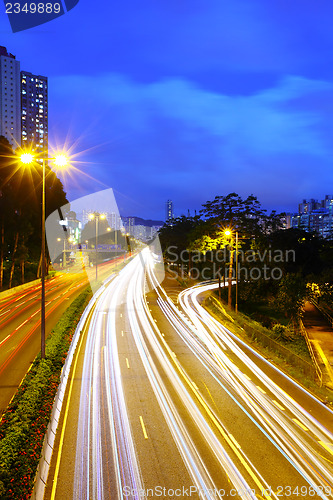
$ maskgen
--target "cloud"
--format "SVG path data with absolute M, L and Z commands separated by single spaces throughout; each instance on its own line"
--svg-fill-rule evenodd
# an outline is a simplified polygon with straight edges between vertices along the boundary
M 50 88 L 50 103 L 58 103 L 50 112 L 58 117 L 58 123 L 70 122 L 75 135 L 86 134 L 84 141 L 89 146 L 101 145 L 88 160 L 94 162 L 94 173 L 105 183 L 144 202 L 148 192 L 153 203 L 169 198 L 174 193 L 183 206 L 202 196 L 202 201 L 226 191 L 250 191 L 265 201 L 273 202 L 295 192 L 295 181 L 298 189 L 313 179 L 313 185 L 319 187 L 318 171 L 322 171 L 321 183 L 328 175 L 331 179 L 332 147 L 326 132 L 330 112 L 326 104 L 333 101 L 333 86 L 328 82 L 292 76 L 285 77 L 275 86 L 247 96 L 224 95 L 204 89 L 184 79 L 171 79 L 145 84 L 135 82 L 117 74 L 106 74 L 93 77 L 74 76 L 54 79 Z M 291 180 L 292 185 L 286 185 L 285 178 Z

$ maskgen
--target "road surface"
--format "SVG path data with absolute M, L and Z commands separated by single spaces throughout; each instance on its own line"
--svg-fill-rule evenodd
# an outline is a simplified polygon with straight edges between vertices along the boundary
M 0 303 L 0 417 L 7 406 L 36 356 L 40 351 L 40 317 L 41 285 L 37 284 L 4 298 Z M 90 268 L 87 273 L 81 271 L 76 273 L 70 272 L 59 275 L 46 281 L 46 338 L 62 315 L 73 301 L 95 277 L 95 268 Z M 123 257 L 99 266 L 99 275 L 101 280 L 112 271 L 115 265 L 123 261 Z
M 201 307 L 199 297 L 210 285 L 183 291 L 176 306 L 156 281 L 153 255 L 146 248 L 102 289 L 95 301 L 78 347 L 56 439 L 45 499 L 98 499 L 158 497 L 167 498 L 240 498 L 244 499 L 313 498 L 333 499 L 333 457 L 332 412 L 246 346 L 212 317 Z M 156 285 L 156 290 L 147 294 L 149 285 Z

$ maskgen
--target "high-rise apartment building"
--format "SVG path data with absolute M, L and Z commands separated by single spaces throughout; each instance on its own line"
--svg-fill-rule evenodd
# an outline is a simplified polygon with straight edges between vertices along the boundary
M 21 145 L 21 114 L 20 79 L 20 62 L 16 60 L 15 56 L 7 52 L 6 48 L 0 45 L 0 135 L 5 136 L 15 149 Z
M 47 77 L 33 74 L 29 72 L 21 71 L 21 99 L 22 121 L 22 147 L 31 148 L 37 153 L 47 153 L 48 149 L 48 82 Z
M 20 71 L 20 62 L 16 60 L 15 56 L 9 53 L 5 47 L 0 46 L 0 134 L 6 137 L 15 149 L 20 146 L 34 150 L 37 154 L 42 153 L 47 154 L 48 148 L 48 85 L 47 78 L 43 76 L 31 74 L 30 72 Z
M 173 209 L 173 202 L 171 200 L 167 200 L 166 205 L 166 222 L 172 220 L 174 218 Z
M 324 200 L 320 201 L 312 199 L 303 201 L 299 206 L 299 210 L 298 214 L 288 214 L 287 219 L 287 228 L 297 228 L 316 233 L 324 238 L 333 238 L 333 195 L 326 195 Z

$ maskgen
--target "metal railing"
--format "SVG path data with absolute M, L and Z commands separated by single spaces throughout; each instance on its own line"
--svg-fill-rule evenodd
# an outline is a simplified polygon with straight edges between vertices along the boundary
M 249 324 L 238 315 L 236 320 L 239 325 L 242 326 L 247 336 L 253 340 L 257 340 L 262 345 L 273 351 L 283 359 L 293 366 L 297 367 L 303 374 L 308 376 L 313 380 L 317 379 L 320 386 L 322 385 L 322 373 L 317 362 L 314 358 L 314 354 L 310 352 L 311 357 L 313 364 L 307 361 L 278 342 L 271 337 L 265 334 L 258 329 L 249 325 Z M 214 303 L 225 315 L 225 312 L 220 307 L 220 305 L 217 299 L 213 298 Z M 308 340 L 307 336 L 306 336 L 308 347 L 309 347 Z
M 318 301 L 315 299 L 313 298 L 309 301 L 324 315 L 331 325 L 333 328 L 333 318 L 330 314 L 325 311 L 323 307 L 319 305 Z
M 323 374 L 321 369 L 316 358 L 315 354 L 306 329 L 302 321 L 300 321 L 300 328 L 303 335 L 306 341 L 307 345 L 309 351 L 316 371 L 316 375 L 319 383 L 319 386 L 322 387 L 323 379 Z

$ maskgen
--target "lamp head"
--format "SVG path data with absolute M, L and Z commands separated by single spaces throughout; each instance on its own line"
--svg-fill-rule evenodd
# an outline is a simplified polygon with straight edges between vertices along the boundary
M 68 159 L 66 155 L 62 153 L 55 156 L 54 161 L 55 166 L 59 168 L 63 168 L 67 166 L 68 164 Z
M 23 153 L 20 158 L 20 159 L 23 164 L 31 164 L 33 162 L 34 158 L 34 156 L 30 153 Z

